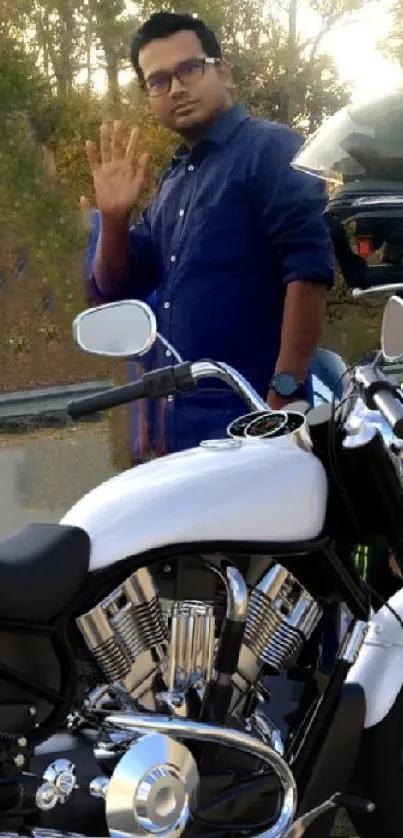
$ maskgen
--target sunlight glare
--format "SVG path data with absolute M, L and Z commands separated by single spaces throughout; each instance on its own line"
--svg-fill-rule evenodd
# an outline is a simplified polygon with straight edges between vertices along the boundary
M 340 75 L 341 81 L 346 82 L 350 81 L 353 88 L 352 101 L 360 101 L 376 96 L 394 88 L 403 83 L 403 70 L 397 64 L 383 56 L 379 48 L 379 41 L 387 38 L 391 25 L 390 9 L 391 5 L 390 0 L 377 1 L 368 5 L 367 9 L 356 16 L 356 22 L 350 24 L 336 26 L 324 41 L 323 46 L 332 55 Z

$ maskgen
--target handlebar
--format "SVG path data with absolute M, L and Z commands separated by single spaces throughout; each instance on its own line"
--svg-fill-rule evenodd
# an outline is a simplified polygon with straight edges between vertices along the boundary
M 183 363 L 145 373 L 139 381 L 121 386 L 111 388 L 93 395 L 72 401 L 68 406 L 68 413 L 74 420 L 143 398 L 159 398 L 180 393 L 194 388 L 199 380 L 206 378 L 217 378 L 225 382 L 247 405 L 252 410 L 269 410 L 266 403 L 240 373 L 225 363 L 218 363 L 208 360 L 192 363 Z
M 69 403 L 67 410 L 71 418 L 78 419 L 117 406 L 145 397 L 143 380 L 141 379 L 133 383 L 117 387 L 113 387 L 95 394 L 74 400 Z
M 250 411 L 271 411 L 267 404 L 239 372 L 227 364 L 206 360 L 193 363 L 183 363 L 145 373 L 139 381 L 121 386 L 111 388 L 102 392 L 70 402 L 68 412 L 71 418 L 77 419 L 143 398 L 159 398 L 177 394 L 195 388 L 198 382 L 205 378 L 215 378 L 225 382 L 232 391 L 243 400 Z M 375 365 L 357 366 L 351 379 L 360 387 L 364 401 L 369 409 L 379 411 L 396 437 L 403 440 L 403 398 L 397 381 L 387 378 Z
M 379 285 L 366 288 L 352 288 L 352 295 L 355 299 L 365 295 L 378 292 L 392 293 L 396 292 L 403 291 L 403 283 L 388 283 L 390 284 Z
M 374 410 L 378 410 L 390 427 L 394 435 L 400 439 L 403 439 L 403 401 L 399 394 L 400 390 L 398 382 L 393 379 L 388 378 L 377 368 L 373 366 L 364 366 L 356 368 L 354 376 L 355 381 L 359 384 L 363 391 L 364 400 L 368 408 Z

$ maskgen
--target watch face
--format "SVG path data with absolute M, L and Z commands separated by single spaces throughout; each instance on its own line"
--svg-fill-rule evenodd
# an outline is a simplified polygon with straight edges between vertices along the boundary
M 298 382 L 292 374 L 288 373 L 279 373 L 274 377 L 273 382 L 273 386 L 276 392 L 279 396 L 284 397 L 292 396 L 298 389 Z

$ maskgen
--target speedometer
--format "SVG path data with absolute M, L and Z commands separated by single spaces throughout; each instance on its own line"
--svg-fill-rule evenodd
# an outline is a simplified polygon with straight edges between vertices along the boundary
M 268 412 L 256 418 L 250 423 L 245 432 L 246 438 L 267 438 L 276 434 L 286 426 L 287 422 L 287 413 L 281 412 L 270 413 Z
M 251 423 L 259 417 L 270 416 L 271 414 L 265 411 L 257 411 L 241 416 L 233 421 L 227 428 L 227 434 L 231 437 L 237 438 L 241 437 L 244 438 L 246 430 Z

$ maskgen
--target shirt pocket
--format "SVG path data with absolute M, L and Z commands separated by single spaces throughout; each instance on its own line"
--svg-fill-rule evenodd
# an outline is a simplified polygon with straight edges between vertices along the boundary
M 247 211 L 237 205 L 211 208 L 203 207 L 196 207 L 189 216 L 189 245 L 192 240 L 192 256 L 199 264 L 211 267 L 220 267 L 224 265 L 235 265 L 247 261 L 253 247 L 253 237 Z

